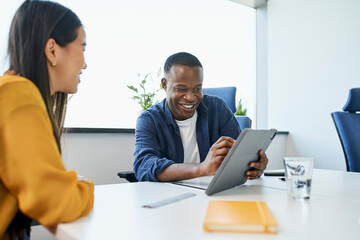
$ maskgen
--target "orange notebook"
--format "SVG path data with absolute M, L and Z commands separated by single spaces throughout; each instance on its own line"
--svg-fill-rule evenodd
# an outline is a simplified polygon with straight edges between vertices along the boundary
M 210 200 L 205 218 L 203 224 L 204 230 L 209 231 L 217 231 L 240 232 L 277 233 L 277 222 L 271 211 L 265 202 L 257 201 L 226 201 Z

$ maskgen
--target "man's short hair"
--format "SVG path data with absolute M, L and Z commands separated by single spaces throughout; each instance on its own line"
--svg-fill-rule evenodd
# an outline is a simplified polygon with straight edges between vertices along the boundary
M 191 67 L 201 67 L 202 69 L 202 65 L 198 59 L 198 58 L 191 54 L 186 52 L 178 52 L 180 53 L 176 53 L 168 57 L 164 65 L 164 72 L 167 73 L 169 72 L 171 67 L 175 65 L 179 65 Z

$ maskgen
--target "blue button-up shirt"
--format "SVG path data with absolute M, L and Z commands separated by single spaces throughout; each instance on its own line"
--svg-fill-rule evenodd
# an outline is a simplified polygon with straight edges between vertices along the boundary
M 153 106 L 146 110 L 139 116 L 137 120 L 135 136 L 136 138 L 134 155 L 135 159 L 133 167 L 136 177 L 139 181 L 158 181 L 156 176 L 171 164 L 184 162 L 184 152 L 179 128 L 174 119 L 168 106 L 167 100 L 165 98 L 163 101 Z M 232 112 L 224 101 L 217 97 L 205 95 L 197 109 L 198 115 L 196 126 L 196 135 L 200 157 L 200 162 L 204 161 L 211 146 L 222 136 L 229 136 L 236 140 L 241 131 L 238 123 Z

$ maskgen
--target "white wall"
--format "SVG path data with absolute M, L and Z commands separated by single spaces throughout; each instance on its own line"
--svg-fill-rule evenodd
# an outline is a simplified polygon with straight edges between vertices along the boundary
M 256 116 L 253 120 L 253 127 L 259 129 L 268 129 L 268 105 L 267 107 L 268 99 L 268 44 L 267 35 L 268 37 L 267 28 L 267 5 L 257 8 L 256 15 L 256 101 Z
M 315 167 L 327 169 L 345 170 L 345 162 L 340 142 L 330 115 L 331 112 L 341 110 L 347 99 L 349 88 L 360 87 L 360 0 L 268 0 L 268 7 L 268 107 L 268 127 L 289 131 L 287 155 L 308 156 L 315 156 Z
M 78 174 L 93 180 L 96 185 L 103 184 L 109 184 L 122 182 L 126 182 L 126 180 L 122 180 L 116 175 L 120 171 L 125 171 L 132 170 L 133 159 L 134 159 L 133 155 L 135 147 L 135 138 L 134 134 L 126 133 L 69 133 L 63 134 L 62 143 L 62 151 L 63 160 L 67 168 L 75 170 Z

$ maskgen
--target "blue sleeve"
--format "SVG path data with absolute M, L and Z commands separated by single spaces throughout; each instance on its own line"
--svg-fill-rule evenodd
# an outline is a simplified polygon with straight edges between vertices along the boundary
M 159 157 L 162 155 L 163 149 L 159 140 L 158 128 L 155 123 L 155 120 L 143 113 L 137 120 L 135 136 L 135 151 L 134 156 L 135 158 L 133 168 L 136 178 L 140 181 L 150 181 L 157 182 L 158 180 L 156 176 L 161 172 L 167 167 L 175 162 L 166 158 Z
M 223 136 L 228 136 L 236 140 L 240 134 L 241 132 L 240 126 L 234 115 L 230 109 L 226 104 L 226 103 L 222 101 L 218 104 L 220 104 L 224 105 L 219 108 L 220 110 L 221 108 L 220 121 L 220 135 Z

